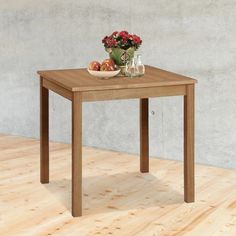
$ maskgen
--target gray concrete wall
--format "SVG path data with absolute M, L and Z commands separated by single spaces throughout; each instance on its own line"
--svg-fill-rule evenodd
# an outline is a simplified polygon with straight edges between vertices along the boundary
M 236 70 L 235 64 L 236 54 L 236 5 L 235 0 L 179 0 L 113 1 L 70 0 L 66 1 L 58 0 L 0 0 L 0 132 L 39 138 L 39 82 L 35 71 L 41 69 L 85 67 L 93 59 L 101 60 L 107 57 L 101 42 L 103 36 L 115 30 L 126 29 L 141 36 L 143 40 L 143 44 L 140 50 L 145 63 L 192 77 L 197 78 L 199 82 L 196 89 L 196 162 L 231 168 L 236 168 Z M 108 102 L 89 103 L 83 104 L 84 114 L 84 134 L 83 139 L 84 145 L 135 153 L 139 153 L 138 100 Z M 182 160 L 182 140 L 183 136 L 182 116 L 183 106 L 181 97 L 151 99 L 150 108 L 155 114 L 150 114 L 150 148 L 152 156 L 173 159 Z M 50 139 L 70 143 L 71 128 L 70 124 L 71 118 L 70 103 L 56 95 L 50 94 Z

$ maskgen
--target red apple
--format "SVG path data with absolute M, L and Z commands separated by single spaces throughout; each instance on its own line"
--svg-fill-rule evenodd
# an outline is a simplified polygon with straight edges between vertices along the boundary
M 102 63 L 100 70 L 103 71 L 114 71 L 115 70 L 114 66 L 110 65 L 106 63 L 104 63 L 103 65 Z
M 102 66 L 103 64 L 107 64 L 111 66 L 115 67 L 115 64 L 113 60 L 111 59 L 106 59 L 102 62 Z
M 89 63 L 88 69 L 90 70 L 99 71 L 101 67 L 101 64 L 97 61 L 93 61 Z

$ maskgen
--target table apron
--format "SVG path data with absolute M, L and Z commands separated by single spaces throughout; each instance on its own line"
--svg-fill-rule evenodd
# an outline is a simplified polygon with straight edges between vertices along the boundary
M 173 86 L 162 86 L 158 87 L 142 88 L 138 88 L 116 89 L 106 90 L 98 91 L 100 90 L 94 91 L 83 91 L 82 94 L 82 100 L 83 102 L 96 101 L 113 100 L 120 99 L 125 99 L 146 98 L 154 97 L 171 96 L 175 96 L 186 95 L 186 86 L 188 85 L 175 85 Z
M 105 90 L 82 91 L 78 92 L 82 94 L 82 102 L 98 101 L 113 100 L 124 99 L 147 98 L 153 97 L 176 96 L 186 95 L 186 86 L 188 85 L 173 85 L 169 86 L 160 86 L 156 87 L 138 88 L 113 89 Z M 72 100 L 73 94 L 74 92 L 60 86 L 48 80 L 44 79 L 43 80 L 43 87 L 44 87 L 70 100 Z
M 72 100 L 72 91 L 70 91 L 56 84 L 51 82 L 51 81 L 44 79 L 43 80 L 43 87 L 44 87 L 64 97 L 70 100 Z

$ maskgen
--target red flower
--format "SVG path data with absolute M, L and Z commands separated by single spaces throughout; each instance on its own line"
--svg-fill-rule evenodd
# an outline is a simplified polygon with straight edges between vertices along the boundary
M 135 35 L 132 36 L 132 37 L 135 44 L 141 44 L 142 42 L 142 41 L 139 36 Z
M 105 36 L 102 41 L 102 42 L 106 48 L 113 48 L 115 47 L 125 49 L 125 50 L 131 47 L 133 47 L 136 49 L 138 49 L 142 42 L 141 38 L 140 37 L 136 35 L 132 35 L 127 32 L 127 31 L 124 30 L 119 32 L 118 31 L 114 31 L 110 36 Z
M 124 44 L 128 42 L 127 41 L 129 37 L 129 35 L 127 31 L 121 31 L 119 34 L 120 38 L 121 37 Z
M 116 36 L 119 32 L 118 31 L 114 31 L 112 34 L 112 36 Z
M 105 36 L 102 41 L 103 44 L 105 44 L 108 37 L 109 36 Z
M 126 31 L 122 31 L 118 34 L 121 36 L 122 35 L 128 35 L 128 32 Z
M 105 37 L 104 40 L 103 44 L 104 43 L 106 47 L 115 47 L 117 44 L 116 40 L 111 36 L 107 37 Z

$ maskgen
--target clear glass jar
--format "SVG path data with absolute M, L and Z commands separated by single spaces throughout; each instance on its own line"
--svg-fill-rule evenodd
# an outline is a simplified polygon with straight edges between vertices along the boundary
M 136 64 L 136 74 L 137 76 L 141 76 L 145 74 L 145 67 L 143 63 L 142 62 L 142 58 L 140 54 L 137 55 L 135 66 Z
M 136 66 L 136 62 L 135 58 L 132 58 L 131 60 L 126 63 L 126 71 L 125 69 L 126 76 L 132 77 L 136 76 L 137 71 L 135 70 L 137 69 Z

